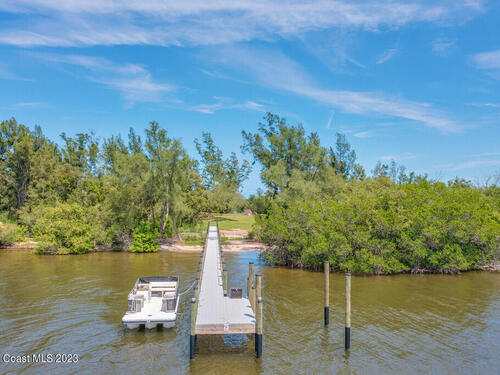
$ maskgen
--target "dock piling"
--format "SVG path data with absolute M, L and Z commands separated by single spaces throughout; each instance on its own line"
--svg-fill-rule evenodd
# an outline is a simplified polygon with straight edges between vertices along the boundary
M 262 354 L 262 345 L 263 337 L 262 339 L 263 329 L 263 301 L 261 297 L 260 296 L 257 300 L 256 317 L 256 325 L 255 344 L 256 356 L 257 358 L 261 358 Z
M 255 263 L 251 262 L 249 264 L 249 274 L 247 284 L 247 295 L 250 296 L 251 290 L 254 284 L 254 264 Z
M 257 274 L 256 277 L 256 300 L 258 301 L 259 298 L 262 297 L 262 293 L 261 289 L 262 283 L 262 276 L 259 274 Z
M 228 284 L 228 277 L 227 270 L 225 269 L 223 269 L 223 292 L 224 296 L 227 296 Z
M 346 280 L 345 278 L 345 349 L 348 350 L 350 349 L 350 337 L 351 331 L 350 333 L 351 325 L 351 273 L 345 273 Z
M 256 309 L 256 287 L 254 284 L 251 289 L 249 299 L 252 309 L 254 312 Z
M 191 317 L 190 338 L 190 359 L 194 358 L 195 341 L 196 337 L 195 335 L 196 323 L 196 298 L 193 297 L 191 300 Z M 195 292 L 196 294 L 196 289 Z
M 324 264 L 324 325 L 327 326 L 329 325 L 329 283 L 330 265 L 328 261 L 325 261 Z

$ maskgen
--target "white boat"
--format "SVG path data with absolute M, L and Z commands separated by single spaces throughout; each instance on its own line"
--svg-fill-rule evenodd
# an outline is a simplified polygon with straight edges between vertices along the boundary
M 122 322 L 130 329 L 139 328 L 142 324 L 146 328 L 151 329 L 161 325 L 166 328 L 173 327 L 175 324 L 179 299 L 178 290 L 179 278 L 176 276 L 153 276 L 151 277 L 140 277 L 136 282 L 133 289 L 128 296 L 128 310 L 122 318 Z

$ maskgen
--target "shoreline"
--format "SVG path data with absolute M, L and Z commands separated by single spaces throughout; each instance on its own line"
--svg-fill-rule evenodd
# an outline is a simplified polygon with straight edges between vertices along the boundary
M 92 251 L 84 254 L 112 252 L 135 254 L 154 254 L 160 252 L 187 253 L 197 253 L 202 251 L 204 245 L 184 245 L 181 243 L 171 243 L 169 244 L 160 244 L 160 249 L 154 252 L 135 253 L 128 250 L 121 249 L 101 248 L 97 248 Z M 261 253 L 265 250 L 266 245 L 257 241 L 245 239 L 236 239 L 231 241 L 231 243 L 220 246 L 224 252 L 231 253 L 237 253 L 254 252 Z M 430 272 L 423 270 L 420 272 L 407 272 L 387 274 L 364 273 L 355 275 L 366 276 L 390 276 L 404 274 L 418 275 L 443 274 L 456 275 L 462 273 L 475 271 L 496 272 L 500 272 L 500 261 L 494 261 L 494 262 L 469 270 L 454 272 Z M 13 251 L 30 251 L 36 249 L 37 243 L 33 241 L 24 241 L 12 245 L 12 246 L 0 248 L 0 253 L 2 250 Z M 295 268 L 315 272 L 321 272 L 317 269 L 308 267 L 297 267 L 275 264 L 271 267 L 281 267 L 293 269 Z M 85 255 L 83 254 L 34 254 L 37 255 Z M 343 273 L 343 271 L 332 271 L 332 273 Z
M 250 252 L 254 251 L 259 253 L 266 248 L 263 243 L 251 240 L 243 240 L 237 239 L 221 246 L 222 250 L 229 253 Z M 201 252 L 203 248 L 203 245 L 184 245 L 181 243 L 172 243 L 170 244 L 160 244 L 160 248 L 157 252 L 176 252 L 180 253 Z M 37 243 L 34 241 L 23 241 L 7 247 L 0 248 L 0 250 L 33 250 L 37 248 Z M 94 250 L 84 254 L 107 252 L 113 252 L 134 253 L 129 250 L 97 247 Z M 41 255 L 83 255 L 81 254 L 38 254 Z M 143 252 L 145 253 L 137 252 L 137 254 L 154 254 L 155 252 Z
M 221 249 L 225 252 L 231 253 L 246 252 L 250 252 L 255 251 L 260 253 L 265 249 L 265 245 L 259 242 L 255 241 L 248 241 L 244 243 L 234 243 L 221 245 Z M 161 245 L 159 251 L 180 252 L 178 253 L 187 252 L 201 252 L 204 246 L 200 245 L 190 245 L 174 244 L 169 245 Z

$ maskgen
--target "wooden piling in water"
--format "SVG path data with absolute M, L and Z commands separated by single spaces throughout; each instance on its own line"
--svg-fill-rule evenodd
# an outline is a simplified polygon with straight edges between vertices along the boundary
M 256 317 L 256 324 L 255 345 L 256 357 L 261 359 L 262 353 L 262 345 L 263 337 L 262 339 L 263 329 L 263 301 L 261 297 L 260 296 L 257 300 Z
M 256 277 L 256 302 L 261 296 L 262 298 L 261 284 L 262 286 L 262 276 L 259 274 L 257 274 Z
M 351 273 L 347 272 L 345 275 L 345 332 L 345 348 L 346 350 L 350 349 L 351 323 Z
M 330 265 L 328 261 L 325 261 L 324 264 L 324 325 L 327 326 L 329 325 L 329 293 L 330 295 L 329 288 L 329 287 Z
M 255 263 L 251 262 L 249 264 L 249 274 L 247 282 L 247 295 L 250 296 L 251 290 L 254 284 L 254 264 Z
M 251 287 L 249 299 L 253 312 L 254 311 L 255 313 L 256 309 L 256 287 L 255 285 Z
M 223 269 L 223 292 L 224 296 L 227 296 L 228 282 L 228 277 L 227 270 L 225 269 Z
M 196 324 L 197 302 L 196 298 L 193 297 L 191 300 L 191 316 L 190 337 L 190 359 L 194 359 L 194 354 L 196 335 L 195 336 Z

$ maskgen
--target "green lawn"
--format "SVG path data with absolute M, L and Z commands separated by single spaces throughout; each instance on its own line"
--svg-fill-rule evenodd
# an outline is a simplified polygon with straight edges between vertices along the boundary
M 212 223 L 217 220 L 219 224 L 219 229 L 224 230 L 239 229 L 251 231 L 253 225 L 255 221 L 255 216 L 248 216 L 241 213 L 237 213 L 235 214 L 228 214 L 216 215 L 210 219 Z M 202 220 L 206 223 L 209 220 Z

